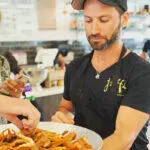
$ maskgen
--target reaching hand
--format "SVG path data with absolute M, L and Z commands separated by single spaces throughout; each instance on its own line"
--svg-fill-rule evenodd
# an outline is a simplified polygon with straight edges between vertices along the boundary
M 58 111 L 55 113 L 56 114 L 52 116 L 52 121 L 57 122 L 65 123 L 70 124 L 74 124 L 74 120 L 69 116 L 67 110 L 66 112 L 62 111 Z
M 18 99 L 16 98 L 11 99 L 13 100 L 9 100 L 9 105 L 7 105 L 7 107 L 3 110 L 4 111 L 0 113 L 1 116 L 5 118 L 9 121 L 13 123 L 18 127 L 21 129 L 24 128 L 28 128 L 30 130 L 35 129 L 39 121 L 40 117 L 40 113 L 39 112 L 29 101 L 25 100 Z M 19 120 L 18 115 L 21 115 L 25 117 L 27 119 Z M 8 101 L 6 99 L 6 105 Z

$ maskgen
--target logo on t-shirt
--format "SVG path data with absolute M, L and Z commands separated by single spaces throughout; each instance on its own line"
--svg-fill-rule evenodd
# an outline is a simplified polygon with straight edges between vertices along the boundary
M 105 87 L 104 86 L 104 90 L 105 94 L 108 90 L 108 89 L 112 87 L 113 83 L 113 82 L 110 77 L 107 81 L 107 83 Z
M 117 94 L 116 95 L 121 97 L 124 96 L 124 92 L 127 88 L 126 85 L 126 81 L 124 79 L 120 79 L 120 77 L 117 81 L 113 81 L 110 77 L 107 81 L 106 85 L 104 86 L 104 90 L 103 90 L 105 93 L 109 91 L 108 90 L 116 86 L 117 86 Z
M 126 81 L 121 79 L 118 79 L 117 83 L 118 85 L 118 91 L 117 96 L 124 96 L 123 92 L 124 94 L 124 90 L 128 89 L 127 88 L 126 85 Z

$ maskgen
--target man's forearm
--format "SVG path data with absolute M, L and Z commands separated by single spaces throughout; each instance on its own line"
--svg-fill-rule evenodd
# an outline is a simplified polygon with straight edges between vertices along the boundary
M 56 111 L 60 111 L 64 112 L 69 111 L 68 109 L 62 106 L 59 106 L 58 110 Z
M 129 140 L 132 138 L 123 138 L 117 135 L 113 134 L 112 135 L 105 139 L 104 138 L 102 149 L 100 150 L 129 150 L 132 144 L 132 141 L 131 143 L 132 140 Z
M 66 108 L 65 106 L 59 106 L 58 110 L 56 111 L 66 112 L 70 113 L 74 113 L 74 110 Z

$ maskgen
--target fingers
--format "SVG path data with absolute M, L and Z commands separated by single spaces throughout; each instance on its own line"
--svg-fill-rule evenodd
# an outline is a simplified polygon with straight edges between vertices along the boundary
M 8 114 L 3 114 L 5 118 L 16 125 L 20 128 L 27 128 L 32 129 L 36 128 L 37 125 L 40 119 L 40 114 L 38 110 L 28 101 L 27 100 L 23 100 L 15 98 L 14 97 L 12 101 L 11 99 L 8 105 L 8 108 L 10 109 L 5 109 L 7 110 L 3 112 Z M 20 120 L 15 116 L 19 116 L 17 115 L 21 115 L 27 118 L 28 119 Z
M 10 85 L 6 84 L 4 86 L 3 84 L 3 89 L 8 92 L 10 96 L 15 97 L 19 97 L 21 94 L 21 92 L 16 89 L 11 87 Z
M 14 124 L 20 129 L 24 128 L 23 127 L 23 125 L 20 119 L 15 115 L 6 114 L 2 114 L 3 117 Z
M 22 88 L 20 89 L 24 88 L 25 84 L 25 80 L 23 79 L 17 79 L 15 80 L 18 85 L 18 88 Z
M 53 121 L 57 122 L 61 122 L 69 124 L 74 124 L 74 120 L 67 115 L 66 113 L 59 111 L 56 112 L 56 113 L 52 118 Z
M 16 97 L 20 97 L 21 94 L 24 86 L 24 82 L 20 80 L 13 80 L 9 79 L 4 83 L 5 84 L 1 87 L 8 92 L 11 96 Z
M 41 115 L 39 111 L 33 106 L 35 105 L 33 105 L 29 102 L 31 105 L 33 109 L 34 115 L 32 116 L 29 115 L 29 120 L 32 120 L 30 121 L 34 120 L 35 126 L 36 127 L 39 122 Z
M 62 123 L 62 121 L 58 119 L 56 115 L 52 116 L 51 120 L 52 118 L 52 121 Z
M 14 98 L 11 102 L 10 104 L 11 108 L 7 110 L 7 113 L 13 115 L 11 116 L 16 116 L 21 115 L 27 118 L 28 119 L 18 120 L 17 117 L 15 121 L 13 117 L 7 119 L 18 126 L 21 124 L 23 127 L 24 128 L 32 129 L 36 128 L 38 123 L 40 119 L 40 114 L 39 112 L 29 101 L 25 100 L 18 99 Z
M 14 80 L 8 79 L 6 84 L 13 89 L 17 89 L 19 91 L 17 92 L 22 92 L 22 90 L 25 84 L 23 80 L 19 79 Z
M 29 119 L 23 119 L 22 121 L 24 129 L 25 128 L 32 129 L 36 128 L 37 124 L 39 123 L 40 117 L 41 116 L 38 110 L 28 101 L 26 101 L 26 105 L 28 105 L 27 108 L 28 106 L 29 110 L 28 109 L 25 111 L 23 111 L 22 115 L 27 117 Z
M 30 120 L 24 119 L 22 120 L 23 126 L 24 129 L 33 130 L 35 127 L 36 129 L 36 125 L 34 121 L 35 120 L 28 119 Z

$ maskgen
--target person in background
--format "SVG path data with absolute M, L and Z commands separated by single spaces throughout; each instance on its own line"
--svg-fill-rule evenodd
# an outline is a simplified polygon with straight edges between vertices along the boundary
M 61 69 L 65 69 L 66 66 L 72 61 L 73 61 L 74 57 L 74 53 L 71 51 L 66 51 L 66 52 L 58 50 L 60 51 L 58 52 L 56 57 L 54 61 L 54 66 L 55 66 L 59 65 L 57 66 L 61 68 Z
M 146 135 L 150 110 L 150 64 L 125 47 L 120 37 L 121 31 L 127 25 L 129 18 L 129 14 L 127 11 L 127 0 L 72 0 L 72 6 L 78 10 L 84 9 L 84 18 L 86 34 L 88 40 L 93 50 L 92 52 L 70 63 L 66 69 L 64 87 L 64 92 L 63 97 L 57 112 L 52 117 L 53 121 L 66 123 L 79 125 L 95 131 L 103 138 L 102 150 L 148 150 L 147 146 L 148 142 Z M 68 116 L 68 112 L 74 112 L 74 119 Z
M 61 68 L 59 69 L 64 69 L 65 68 L 65 64 L 64 57 L 65 57 L 67 53 L 64 52 L 59 50 L 54 61 L 54 66 Z
M 15 75 L 20 73 L 20 70 L 22 74 L 21 68 L 19 66 L 17 61 L 10 51 L 8 51 L 4 53 L 4 57 L 6 58 L 9 63 L 11 73 L 13 73 Z
M 64 59 L 66 66 L 72 62 L 74 60 L 75 56 L 73 51 L 69 51 Z
M 24 101 L 21 99 L 8 96 L 1 94 L 0 95 L 0 116 L 15 124 L 18 128 L 22 129 L 23 128 L 29 129 L 31 130 L 36 127 L 38 123 L 40 118 L 40 114 L 38 110 L 28 101 Z M 19 83 L 19 87 L 17 81 L 7 80 L 5 79 L 9 78 L 10 72 L 9 64 L 7 60 L 2 56 L 0 56 L 0 81 L 1 79 L 0 90 L 3 86 L 3 85 L 7 86 L 7 88 L 11 91 L 10 95 L 11 94 L 15 93 L 15 95 L 20 95 L 22 89 L 20 85 L 21 81 Z M 21 115 L 25 117 L 24 119 L 20 120 L 17 115 Z M 2 83 L 5 82 L 5 84 Z
M 150 56 L 150 40 L 147 40 L 144 45 L 143 50 L 141 56 L 142 58 L 146 59 L 146 54 L 148 53 L 149 58 Z
M 6 58 L 9 63 L 10 66 L 11 76 L 15 76 L 14 75 L 19 77 L 20 76 L 23 74 L 25 74 L 24 72 L 19 66 L 17 61 L 10 51 L 8 51 L 4 53 L 4 57 Z M 26 99 L 28 100 L 37 108 L 41 115 L 40 120 L 40 121 L 44 121 L 45 120 L 45 116 L 42 110 L 36 101 L 36 98 L 34 96 L 26 97 L 32 92 L 32 88 L 29 82 L 30 81 L 26 81 L 29 83 L 26 83 L 24 90 L 23 88 L 23 93 L 22 93 L 25 98 Z M 20 119 L 23 119 L 21 118 L 23 117 L 19 116 Z

